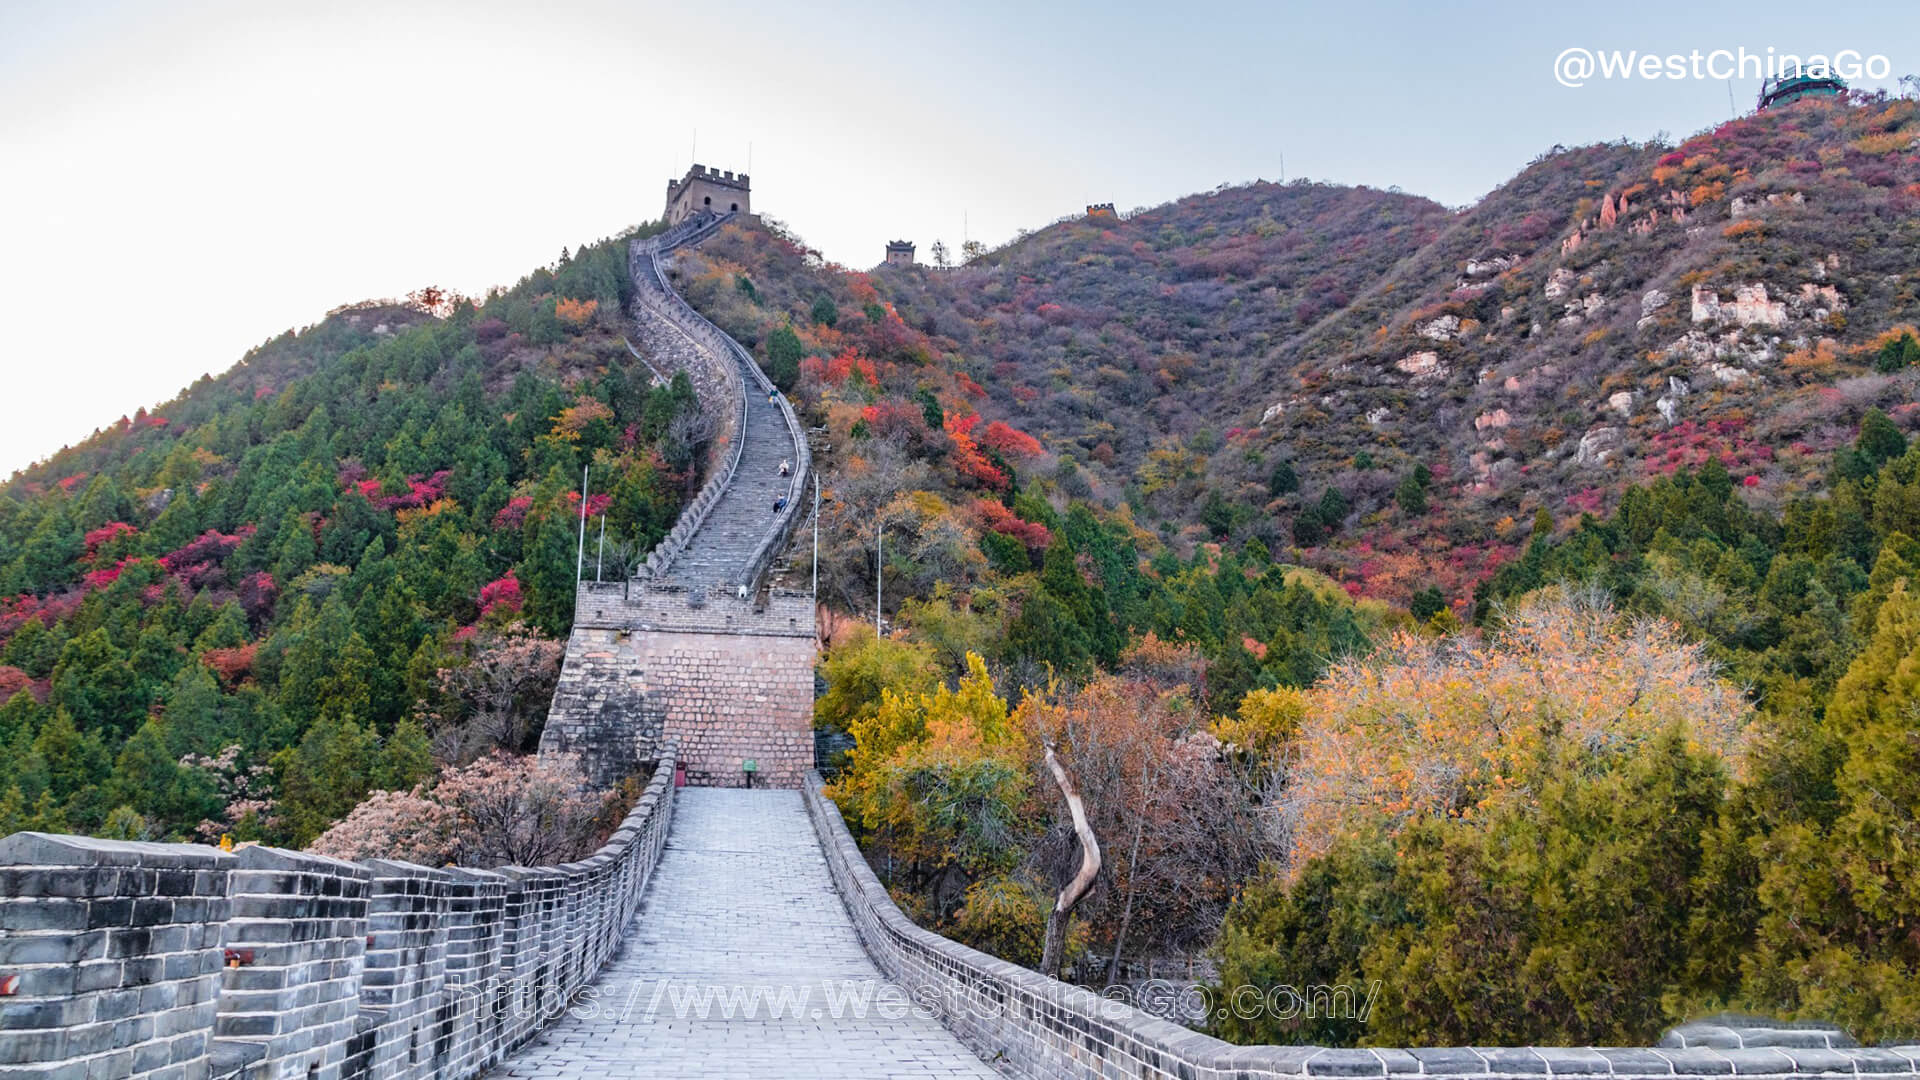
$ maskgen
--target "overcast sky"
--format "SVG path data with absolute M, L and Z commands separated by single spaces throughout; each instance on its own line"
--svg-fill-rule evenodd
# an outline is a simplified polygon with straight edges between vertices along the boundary
M 1828 4 L 1518 3 L 844 3 L 837 0 L 681 0 L 675 3 L 103 3 L 0 0 L 0 302 L 10 317 L 0 335 L 0 472 L 9 472 L 237 360 L 246 349 L 349 300 L 400 295 L 429 282 L 475 294 L 552 260 L 561 249 L 659 215 L 666 181 L 691 161 L 752 174 L 755 209 L 782 219 L 831 258 L 855 267 L 877 263 L 886 240 L 998 242 L 1099 200 L 1128 209 L 1255 178 L 1297 177 L 1407 189 L 1455 206 L 1473 201 L 1553 145 L 1693 132 L 1751 107 L 1758 79 L 1555 82 L 1554 61 L 1568 47 L 1680 54 L 1719 49 L 1886 52 L 1890 78 L 1920 70 L 1920 5 L 1904 0 Z

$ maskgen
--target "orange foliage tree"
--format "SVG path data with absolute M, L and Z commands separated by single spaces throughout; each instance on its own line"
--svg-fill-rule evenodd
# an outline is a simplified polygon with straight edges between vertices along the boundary
M 1204 681 L 1204 662 L 1192 649 L 1150 639 L 1125 655 L 1121 675 L 1103 675 L 1072 693 L 1025 699 L 1014 717 L 1019 727 L 1030 732 L 1029 748 L 1051 741 L 1081 797 L 1102 853 L 1101 883 L 1075 910 L 1097 955 L 1090 971 L 1083 960 L 1082 978 L 1103 970 L 1106 981 L 1117 979 L 1128 951 L 1152 955 L 1196 948 L 1210 939 L 1235 889 L 1259 862 L 1252 815 L 1243 789 L 1223 765 L 1219 742 L 1207 730 L 1194 689 Z M 1039 869 L 1057 885 L 1079 864 L 1074 835 L 1062 800 L 1048 799 L 1053 826 L 1034 853 Z
M 555 317 L 563 324 L 575 329 L 584 327 L 591 321 L 597 311 L 598 299 L 576 300 L 562 297 L 555 303 Z

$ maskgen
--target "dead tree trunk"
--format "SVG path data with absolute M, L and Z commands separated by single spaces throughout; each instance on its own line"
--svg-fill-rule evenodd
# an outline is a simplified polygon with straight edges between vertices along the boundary
M 1084 805 L 1055 754 L 1051 742 L 1045 745 L 1045 760 L 1067 803 L 1081 851 L 1081 864 L 1079 870 L 1060 892 L 1047 918 L 1040 972 L 1057 979 L 1063 962 L 1068 923 L 1072 909 L 1092 887 L 1101 866 L 1101 857 L 1097 840 L 1086 817 Z

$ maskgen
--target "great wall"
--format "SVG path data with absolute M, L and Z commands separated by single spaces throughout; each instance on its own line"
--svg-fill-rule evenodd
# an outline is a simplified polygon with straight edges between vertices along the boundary
M 574 621 L 560 683 L 543 733 L 542 752 L 578 752 L 596 781 L 614 782 L 673 741 L 691 782 L 711 786 L 745 785 L 750 762 L 755 782 L 797 789 L 811 763 L 815 618 L 812 591 L 764 585 L 764 578 L 811 507 L 812 459 L 800 420 L 745 350 L 695 312 L 667 284 L 665 260 L 674 249 L 699 243 L 733 215 L 696 215 L 631 248 L 630 267 L 637 289 L 634 326 L 643 349 L 666 373 L 685 372 L 716 421 L 703 487 L 632 583 L 579 583 Z
M 664 235 L 632 245 L 636 332 L 653 364 L 687 373 L 718 420 L 704 486 L 634 582 L 579 585 L 576 619 L 541 751 L 578 753 L 603 781 L 653 766 L 645 793 L 604 846 L 584 861 L 554 867 L 432 868 L 385 860 L 350 863 L 256 845 L 234 850 L 23 833 L 0 839 L 0 1077 L 361 1080 L 714 1075 L 1140 1077 L 1920 1077 L 1920 1046 L 1859 1047 L 1837 1028 L 1724 1018 L 1675 1028 L 1655 1048 L 1351 1048 L 1235 1046 L 957 944 L 913 924 L 890 900 L 810 766 L 815 628 L 812 592 L 767 583 L 811 505 L 812 466 L 803 427 L 743 349 L 690 309 L 670 286 L 670 255 L 711 235 L 732 215 L 691 210 Z M 668 195 L 689 207 L 702 178 L 692 174 Z M 713 190 L 746 192 L 728 173 Z

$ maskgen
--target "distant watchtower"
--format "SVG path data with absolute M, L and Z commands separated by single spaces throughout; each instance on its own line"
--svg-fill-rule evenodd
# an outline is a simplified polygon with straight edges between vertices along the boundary
M 1787 104 L 1809 97 L 1829 97 L 1836 96 L 1847 89 L 1847 83 L 1827 69 L 1797 63 L 1784 67 L 1778 76 L 1763 82 L 1758 102 L 1759 110 Z
M 708 168 L 696 162 L 682 179 L 667 181 L 665 220 L 671 226 L 702 212 L 751 214 L 749 176 Z
M 1117 213 L 1113 203 L 1089 204 L 1086 208 L 1086 217 L 1091 218 L 1102 218 L 1117 219 Z
M 915 246 L 913 242 L 907 241 L 891 241 L 886 246 L 884 264 L 891 266 L 910 267 L 915 264 Z

